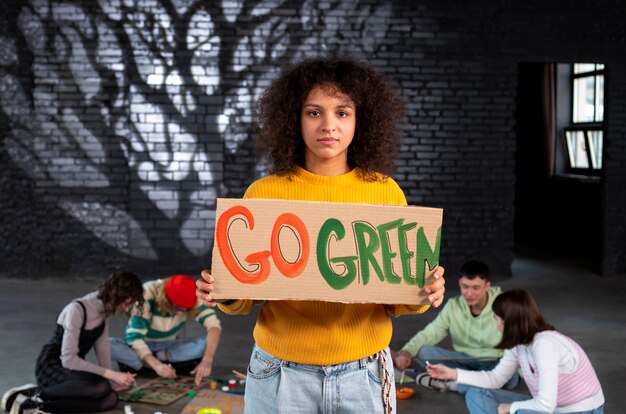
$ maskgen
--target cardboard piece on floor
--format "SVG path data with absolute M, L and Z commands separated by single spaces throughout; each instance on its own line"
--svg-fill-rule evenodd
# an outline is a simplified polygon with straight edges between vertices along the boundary
M 213 297 L 217 299 L 314 300 L 354 303 L 374 303 L 422 305 L 429 303 L 421 289 L 429 282 L 439 258 L 443 209 L 424 207 L 312 202 L 265 199 L 219 199 L 217 201 L 215 240 L 212 258 L 212 272 L 215 279 Z
M 195 385 L 195 376 L 180 376 L 175 379 L 157 378 L 139 386 L 138 389 L 126 391 L 118 396 L 121 401 L 146 403 L 160 405 L 169 405 L 182 397 L 187 395 L 190 390 L 195 390 L 210 383 L 210 378 L 203 379 L 199 387 Z
M 219 408 L 222 412 L 222 414 L 242 414 L 244 411 L 244 397 L 241 395 L 226 393 L 216 390 L 200 390 L 192 400 L 182 409 L 181 414 L 195 414 L 200 410 L 204 408 Z

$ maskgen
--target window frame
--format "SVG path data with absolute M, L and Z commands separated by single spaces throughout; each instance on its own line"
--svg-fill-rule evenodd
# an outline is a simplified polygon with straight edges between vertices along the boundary
M 604 130 L 603 126 L 585 124 L 585 126 L 576 123 L 577 126 L 563 128 L 562 136 L 564 141 L 564 145 L 566 152 L 565 157 L 567 160 L 567 172 L 571 174 L 595 176 L 599 176 L 602 174 L 604 162 L 603 158 L 604 154 L 602 154 L 600 168 L 594 168 L 594 164 L 592 150 L 592 137 L 590 132 L 594 131 L 598 131 L 602 132 L 602 151 L 604 151 Z M 569 143 L 567 137 L 567 132 L 582 132 L 585 137 L 585 151 L 588 167 L 576 167 L 572 166 L 569 147 Z
M 561 121 L 557 123 L 557 136 L 561 138 L 562 151 L 561 159 L 563 159 L 562 174 L 569 175 L 596 177 L 602 176 L 604 168 L 604 154 L 606 132 L 605 127 L 605 119 L 606 107 L 605 102 L 607 79 L 606 65 L 601 63 L 593 63 L 594 69 L 575 74 L 575 66 L 581 62 L 574 63 L 561 63 L 557 65 L 563 68 L 567 67 L 569 72 L 568 81 L 568 86 L 563 85 L 557 88 L 565 91 L 566 100 L 560 99 L 556 110 L 566 117 L 560 117 Z M 575 83 L 577 79 L 587 78 L 603 76 L 602 103 L 602 120 L 596 122 L 598 106 L 598 90 L 594 88 L 593 104 L 594 110 L 593 121 L 574 122 L 576 104 L 575 99 Z M 589 167 L 576 167 L 572 165 L 570 157 L 570 147 L 567 137 L 567 132 L 582 132 L 585 136 L 585 153 Z M 591 131 L 600 131 L 602 138 L 602 154 L 600 158 L 600 168 L 593 168 L 591 137 Z

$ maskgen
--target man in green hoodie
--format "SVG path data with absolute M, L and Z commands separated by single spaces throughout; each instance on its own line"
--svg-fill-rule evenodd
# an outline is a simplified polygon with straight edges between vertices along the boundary
M 397 369 L 404 370 L 411 366 L 412 358 L 417 355 L 417 361 L 423 370 L 426 364 L 443 362 L 449 367 L 473 370 L 490 370 L 496 366 L 503 354 L 502 350 L 493 347 L 501 341 L 501 333 L 497 330 L 492 305 L 495 297 L 501 293 L 500 287 L 492 286 L 489 277 L 489 268 L 485 263 L 473 260 L 466 263 L 462 266 L 459 278 L 460 295 L 449 299 L 437 317 L 403 346 L 393 359 Z M 469 386 L 450 381 L 434 379 L 424 372 L 416 377 L 416 382 L 423 387 L 442 391 L 453 390 L 464 394 Z M 449 334 L 455 351 L 435 346 Z M 505 388 L 515 388 L 520 378 L 516 374 L 505 386 Z

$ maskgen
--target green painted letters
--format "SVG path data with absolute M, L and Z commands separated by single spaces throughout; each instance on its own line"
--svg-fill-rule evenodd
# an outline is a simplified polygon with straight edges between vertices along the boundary
M 319 232 L 317 242 L 317 261 L 319 270 L 326 281 L 333 289 L 338 290 L 344 289 L 352 283 L 356 276 L 357 270 L 355 262 L 358 258 L 357 256 L 348 256 L 328 259 L 328 249 L 330 238 L 336 236 L 337 240 L 342 240 L 345 235 L 345 228 L 339 220 L 330 217 L 322 226 Z M 347 271 L 346 275 L 340 275 L 334 272 L 329 263 L 343 263 Z
M 367 285 L 370 275 L 370 263 L 381 282 L 384 281 L 383 273 L 378 263 L 374 254 L 379 249 L 380 243 L 376 230 L 368 223 L 364 222 L 354 222 L 353 225 L 359 258 L 361 276 L 364 285 Z M 369 235 L 369 244 L 365 239 L 365 234 Z
M 440 251 L 441 227 L 439 228 L 437 233 L 434 252 L 432 249 L 425 235 L 423 227 L 419 227 L 417 234 L 417 243 L 416 274 L 417 283 L 420 288 L 423 288 L 424 284 L 426 266 L 428 266 L 429 270 L 433 269 L 438 264 Z
M 396 255 L 396 253 L 391 251 L 388 236 L 388 232 L 401 226 L 404 220 L 405 219 L 398 219 L 390 222 L 381 224 L 377 228 L 381 242 L 381 251 L 384 274 L 387 281 L 392 284 L 399 284 L 403 279 L 393 272 L 392 260 Z
M 434 269 L 439 261 L 441 236 L 442 228 L 438 229 L 433 249 L 426 237 L 424 229 L 413 222 L 404 224 L 404 219 L 397 219 L 374 227 L 369 223 L 362 221 L 354 221 L 352 225 L 357 252 L 355 256 L 330 257 L 330 243 L 332 238 L 338 241 L 343 240 L 346 234 L 345 226 L 337 219 L 329 218 L 323 224 L 318 234 L 316 248 L 318 269 L 330 287 L 336 290 L 344 289 L 354 282 L 359 272 L 363 285 L 367 285 L 370 279 L 372 269 L 381 282 L 386 282 L 392 284 L 399 284 L 403 282 L 408 285 L 416 285 L 420 288 L 424 288 L 426 270 Z M 410 251 L 407 236 L 416 226 L 416 252 Z M 397 230 L 398 251 L 392 251 L 389 235 L 393 229 Z M 394 272 L 393 264 L 395 257 L 399 257 L 402 273 L 401 277 Z M 344 271 L 337 274 L 332 265 L 343 266 Z M 415 257 L 415 276 L 411 272 L 411 262 Z M 381 262 L 376 258 L 379 254 Z
M 408 249 L 406 233 L 417 226 L 417 223 L 408 223 L 399 227 L 398 230 L 398 238 L 399 254 L 401 262 L 403 278 L 406 284 L 411 285 L 417 284 L 416 277 L 411 274 L 410 264 L 410 260 L 414 257 L 414 253 Z

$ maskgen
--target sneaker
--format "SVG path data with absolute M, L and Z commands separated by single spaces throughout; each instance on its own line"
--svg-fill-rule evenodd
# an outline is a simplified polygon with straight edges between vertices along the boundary
M 420 373 L 416 378 L 416 383 L 421 386 L 427 389 L 433 390 L 437 390 L 441 392 L 445 392 L 451 389 L 450 388 L 447 380 L 442 380 L 431 377 L 428 373 Z
M 6 391 L 2 398 L 1 405 L 1 409 L 7 412 L 11 411 L 11 408 L 18 394 L 23 394 L 27 396 L 33 396 L 37 389 L 37 387 L 35 384 L 30 383 L 21 386 L 15 387 Z
M 28 397 L 20 393 L 15 399 L 11 408 L 10 414 L 49 414 L 39 409 L 40 405 L 44 402 L 42 400 L 36 397 Z

